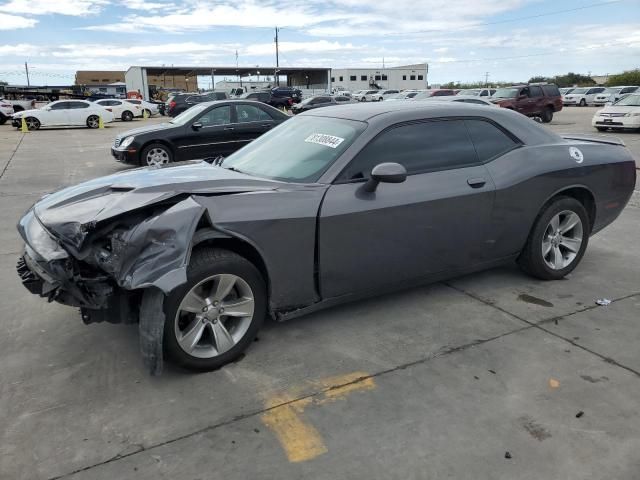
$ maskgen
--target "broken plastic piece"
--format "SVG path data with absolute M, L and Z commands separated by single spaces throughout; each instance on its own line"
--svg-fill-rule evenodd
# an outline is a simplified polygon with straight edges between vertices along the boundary
M 584 412 L 583 411 L 579 411 L 575 416 L 577 417 L 575 418 L 581 418 L 584 414 Z
M 607 306 L 611 304 L 612 302 L 612 300 L 604 298 L 601 298 L 596 300 L 596 304 L 602 306 Z
M 508 451 L 506 451 L 504 457 L 507 459 L 511 459 L 512 457 L 511 453 Z

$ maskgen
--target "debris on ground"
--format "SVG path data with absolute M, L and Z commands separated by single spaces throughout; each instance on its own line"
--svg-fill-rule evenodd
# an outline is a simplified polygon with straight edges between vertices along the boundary
M 584 414 L 584 412 L 583 411 L 579 411 L 575 416 L 577 418 L 581 418 Z
M 511 453 L 508 451 L 506 451 L 504 457 L 507 459 L 511 459 L 512 457 Z
M 607 306 L 611 304 L 612 302 L 612 300 L 605 298 L 599 298 L 601 299 L 597 299 L 595 303 L 598 305 L 603 306 Z

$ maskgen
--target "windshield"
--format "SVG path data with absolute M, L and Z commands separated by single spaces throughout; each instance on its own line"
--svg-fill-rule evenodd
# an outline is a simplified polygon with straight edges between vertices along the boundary
M 251 143 L 225 159 L 221 166 L 225 168 L 232 168 L 243 173 L 283 181 L 310 183 L 317 181 L 325 170 L 347 149 L 366 127 L 366 123 L 341 119 L 310 116 L 300 116 L 287 121 L 255 140 Z
M 420 92 L 413 97 L 414 100 L 421 100 L 429 98 L 433 95 L 432 94 L 431 92 Z
M 475 96 L 479 96 L 481 92 L 481 90 L 477 89 L 464 89 L 457 93 L 457 95 L 464 95 Z
M 588 89 L 586 88 L 576 88 L 570 93 L 575 94 L 582 94 L 586 93 Z
M 310 101 L 317 97 L 308 97 L 300 102 L 301 105 L 305 105 L 310 103 Z
M 406 94 L 402 93 L 397 93 L 399 94 L 393 94 L 386 98 L 390 99 L 404 99 L 406 96 Z
M 618 106 L 629 106 L 640 107 L 640 95 L 629 95 L 616 102 L 615 105 Z
M 207 104 L 201 104 L 192 107 L 180 114 L 173 118 L 169 123 L 176 125 L 185 125 L 199 115 L 210 106 Z
M 623 88 L 608 88 L 603 92 L 601 93 L 606 94 L 615 94 L 619 93 L 622 89 Z
M 495 98 L 513 98 L 517 97 L 519 90 L 516 88 L 498 88 L 493 96 Z

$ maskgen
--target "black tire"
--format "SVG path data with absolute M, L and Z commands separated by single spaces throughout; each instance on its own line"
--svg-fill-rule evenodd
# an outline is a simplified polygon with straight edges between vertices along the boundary
M 548 107 L 542 112 L 541 117 L 543 123 L 549 123 L 552 121 L 553 117 L 553 109 L 550 107 Z
M 141 154 L 139 160 L 141 166 L 149 166 L 153 165 L 147 162 L 147 156 L 151 150 L 156 149 L 160 149 L 167 153 L 166 154 L 169 160 L 165 163 L 173 163 L 174 159 L 173 153 L 169 147 L 164 144 L 160 143 L 154 143 L 147 146 L 143 149 Z
M 17 113 L 25 110 L 24 109 L 22 106 L 17 106 L 17 105 L 13 107 L 14 111 L 14 113 Z
M 27 124 L 28 130 L 39 130 L 41 126 L 40 122 L 37 118 L 33 117 L 28 117 L 24 119 Z
M 245 351 L 255 338 L 264 321 L 267 307 L 267 299 L 265 282 L 260 272 L 253 264 L 243 257 L 228 250 L 212 248 L 201 248 L 193 252 L 187 271 L 187 282 L 174 290 L 164 300 L 165 321 L 163 339 L 164 352 L 169 359 L 178 365 L 191 370 L 202 371 L 214 370 L 236 359 Z M 230 350 L 211 358 L 200 358 L 190 355 L 181 348 L 176 337 L 175 326 L 176 315 L 181 302 L 194 286 L 211 276 L 219 274 L 233 274 L 243 279 L 251 288 L 254 299 L 254 311 L 250 325 L 243 337 Z
M 121 116 L 121 120 L 124 121 L 132 121 L 134 117 L 133 113 L 129 111 L 124 111 Z
M 580 100 L 579 105 L 579 106 L 584 107 L 587 105 L 586 101 L 584 98 Z
M 559 280 L 575 269 L 581 260 L 587 247 L 591 228 L 589 218 L 585 207 L 577 200 L 571 197 L 559 196 L 550 200 L 542 209 L 536 220 L 525 245 L 517 261 L 521 269 L 530 275 L 543 280 Z M 569 211 L 578 215 L 582 223 L 582 242 L 578 252 L 573 260 L 565 268 L 556 270 L 549 267 L 544 260 L 542 252 L 543 237 L 551 219 L 562 211 Z
M 601 132 L 603 132 L 607 131 L 607 128 L 605 127 L 596 127 L 597 130 Z
M 4 125 L 7 122 L 8 118 L 8 117 L 1 114 L 0 115 L 0 125 Z
M 91 129 L 95 129 L 99 128 L 100 120 L 99 116 L 97 115 L 91 115 L 87 118 L 86 123 L 87 127 Z

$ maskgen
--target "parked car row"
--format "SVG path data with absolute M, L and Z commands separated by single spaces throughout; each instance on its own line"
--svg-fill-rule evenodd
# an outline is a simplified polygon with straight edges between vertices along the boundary
M 616 130 L 640 130 L 640 93 L 632 93 L 625 96 L 616 102 L 596 112 L 593 117 L 591 125 L 599 131 L 605 131 L 609 129 Z
M 636 86 L 621 86 L 619 87 L 582 87 L 567 89 L 562 95 L 563 105 L 590 106 L 589 105 L 601 106 L 607 103 L 614 103 L 627 95 L 638 91 L 640 87 Z

